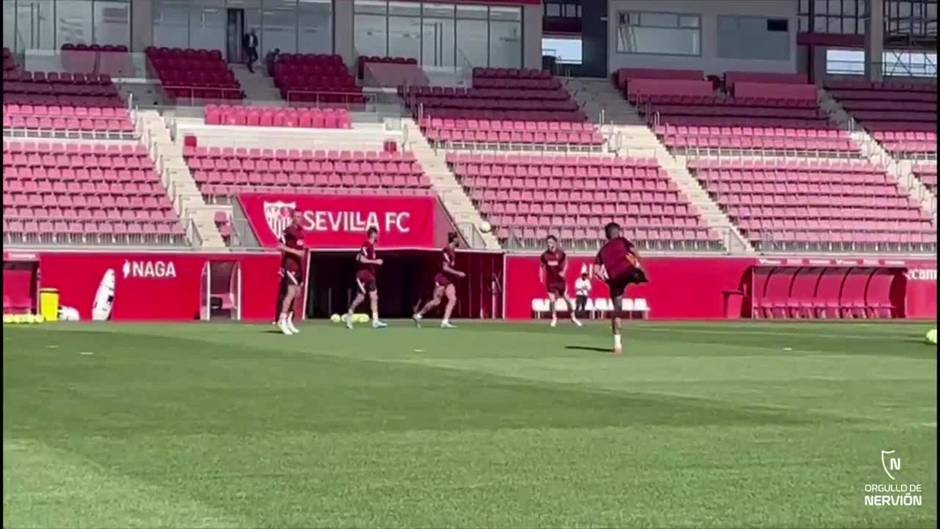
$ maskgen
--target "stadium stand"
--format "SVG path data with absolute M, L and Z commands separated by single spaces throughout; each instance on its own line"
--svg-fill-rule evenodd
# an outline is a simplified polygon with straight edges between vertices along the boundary
M 861 80 L 828 81 L 825 88 L 857 122 L 871 133 L 874 138 L 893 156 L 904 158 L 921 154 L 936 154 L 936 127 L 937 87 L 935 83 L 902 83 L 892 82 L 880 83 Z
M 361 107 L 366 101 L 361 89 L 340 56 L 336 55 L 308 54 L 283 54 L 278 56 L 274 71 L 274 84 L 280 91 L 282 98 L 292 105 L 333 106 L 341 106 L 351 108 Z
M 9 48 L 5 47 L 3 49 L 3 71 L 5 72 L 17 70 L 18 66 L 12 52 Z
M 472 88 L 443 87 L 439 86 L 403 87 L 398 91 L 418 121 L 422 130 L 432 144 L 453 147 L 484 145 L 493 147 L 532 146 L 552 147 L 567 146 L 577 149 L 595 149 L 605 144 L 602 134 L 591 124 L 559 80 L 546 71 L 493 68 L 474 68 Z
M 205 124 L 245 126 L 341 129 L 348 129 L 352 126 L 349 114 L 346 109 L 303 109 L 267 107 L 246 107 L 222 105 L 207 105 L 205 109 Z
M 220 50 L 204 50 L 157 47 L 150 46 L 145 51 L 150 69 L 161 82 L 165 98 L 170 102 L 195 102 L 207 100 L 240 100 L 244 98 L 244 93 L 235 77 L 234 73 L 223 59 Z
M 903 194 L 883 170 L 861 161 L 717 159 L 702 158 L 689 161 L 690 168 L 715 201 L 721 205 L 757 249 L 763 251 L 882 252 L 928 252 L 936 250 L 936 229 L 917 203 Z
M 419 64 L 415 58 L 393 57 L 367 56 L 359 56 L 357 63 L 357 74 L 359 79 L 363 79 L 366 69 L 366 65 L 374 63 L 383 64 L 410 65 L 415 65 Z
M 399 194 L 425 194 L 431 185 L 411 153 L 368 151 L 352 151 L 248 148 L 240 147 L 198 147 L 186 146 L 184 156 L 196 182 L 204 196 L 211 201 L 222 202 L 241 192 L 283 192 L 310 193 L 326 191 L 340 191 L 358 193 Z
M 634 159 L 592 156 L 577 157 L 522 155 L 489 155 L 450 153 L 447 160 L 472 199 L 495 229 L 499 239 L 505 243 L 513 242 L 525 246 L 538 246 L 549 233 L 553 233 L 572 248 L 594 247 L 596 236 L 586 228 L 612 220 L 622 221 L 627 228 L 629 238 L 637 241 L 638 247 L 645 249 L 721 250 L 720 238 L 708 229 L 697 212 L 653 159 Z
M 847 131 L 840 130 L 830 123 L 827 114 L 820 109 L 815 86 L 798 83 L 796 78 L 747 74 L 729 71 L 725 79 L 725 90 L 716 91 L 711 81 L 692 79 L 693 72 L 689 71 L 675 78 L 649 78 L 644 71 L 620 70 L 617 81 L 623 83 L 624 96 L 644 116 L 668 148 L 691 154 L 700 154 L 712 151 L 740 152 L 757 151 L 773 153 L 793 152 L 810 153 L 820 156 L 857 156 L 860 148 L 852 142 Z
M 129 142 L 93 143 L 5 140 L 3 147 L 3 175 L 4 239 L 6 243 L 96 245 L 176 245 L 186 243 L 186 237 L 144 145 Z
M 129 112 L 118 93 L 116 86 L 109 75 L 60 72 L 32 72 L 19 69 L 15 67 L 4 71 L 3 93 L 4 129 L 12 132 L 63 133 L 67 136 L 73 133 L 78 136 L 109 137 L 119 138 L 132 136 L 134 131 Z

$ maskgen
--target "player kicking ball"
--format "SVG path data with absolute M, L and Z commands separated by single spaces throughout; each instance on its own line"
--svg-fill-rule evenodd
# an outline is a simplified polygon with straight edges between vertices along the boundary
M 281 272 L 281 288 L 284 293 L 281 303 L 278 327 L 284 335 L 294 335 L 300 332 L 293 322 L 294 313 L 293 306 L 302 285 L 302 261 L 304 257 L 304 237 L 301 212 L 294 210 L 292 214 L 291 224 L 284 230 L 280 238 L 279 248 L 282 253 Z
M 557 327 L 556 300 L 563 299 L 569 312 L 571 321 L 578 327 L 582 326 L 576 316 L 575 305 L 566 293 L 566 282 L 565 278 L 567 267 L 566 253 L 558 247 L 557 238 L 553 235 L 549 235 L 546 239 L 547 248 L 540 257 L 541 265 L 540 272 L 541 280 L 546 286 L 551 312 L 551 327 Z
M 608 286 L 613 307 L 611 325 L 614 341 L 614 356 L 621 356 L 623 352 L 621 335 L 623 311 L 622 306 L 622 299 L 628 285 L 632 283 L 646 283 L 648 279 L 641 265 L 640 259 L 633 244 L 621 235 L 621 227 L 613 222 L 606 225 L 604 229 L 607 241 L 597 254 L 594 267 L 594 273 L 597 278 L 605 282 Z
M 372 315 L 372 327 L 377 329 L 387 327 L 386 323 L 380 321 L 378 313 L 378 297 L 376 277 L 376 267 L 383 265 L 383 260 L 376 257 L 375 245 L 378 240 L 378 230 L 372 226 L 367 232 L 367 239 L 363 244 L 356 258 L 357 262 L 356 282 L 357 288 L 357 293 L 343 319 L 348 329 L 353 329 L 353 317 L 355 309 L 369 296 Z
M 447 298 L 443 319 L 440 326 L 445 329 L 457 328 L 449 321 L 457 301 L 454 280 L 466 277 L 465 273 L 454 268 L 456 257 L 456 248 L 458 244 L 458 235 L 452 232 L 448 239 L 448 244 L 442 249 L 442 262 L 441 271 L 436 274 L 433 297 L 412 317 L 419 328 L 425 314 L 440 304 L 443 297 Z

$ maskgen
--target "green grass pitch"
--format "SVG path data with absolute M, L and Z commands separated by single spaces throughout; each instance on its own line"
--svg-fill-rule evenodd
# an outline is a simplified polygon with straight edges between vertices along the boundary
M 623 359 L 609 356 L 610 333 L 602 324 L 551 329 L 544 324 L 466 324 L 453 332 L 396 322 L 380 332 L 360 325 L 353 333 L 330 323 L 305 324 L 297 337 L 276 335 L 270 326 L 229 324 L 4 326 L 3 339 L 3 526 L 8 528 L 479 527 L 840 527 L 931 527 L 936 525 L 936 348 L 923 343 L 928 324 L 633 324 L 628 326 Z M 881 450 L 894 450 L 901 460 L 895 483 L 921 483 L 923 506 L 864 506 L 865 484 L 891 482 L 882 467 Z

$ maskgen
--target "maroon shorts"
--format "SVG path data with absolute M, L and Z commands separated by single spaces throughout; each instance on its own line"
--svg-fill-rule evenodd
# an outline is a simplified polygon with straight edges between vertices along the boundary
M 611 299 L 620 298 L 623 296 L 627 287 L 631 282 L 629 276 L 623 276 L 618 278 L 612 279 L 607 282 L 609 293 Z M 620 309 L 619 307 L 615 307 L 615 311 Z
M 300 286 L 303 282 L 303 277 L 299 269 L 299 266 L 286 263 L 281 268 L 280 272 L 282 283 L 282 285 L 291 286 Z
M 563 297 L 566 295 L 566 283 L 563 281 L 549 281 L 546 285 L 547 292 L 550 294 L 555 294 L 556 296 Z
M 452 284 L 451 280 L 445 273 L 441 272 L 436 274 L 434 280 L 435 284 L 444 287 L 446 287 Z
M 356 281 L 358 289 L 363 293 L 373 292 L 377 290 L 377 286 L 376 279 L 373 273 L 366 270 L 359 270 L 356 275 Z

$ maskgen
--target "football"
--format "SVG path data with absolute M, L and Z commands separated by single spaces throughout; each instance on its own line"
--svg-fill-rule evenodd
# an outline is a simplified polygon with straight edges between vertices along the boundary
M 341 318 L 339 314 L 333 314 L 330 318 L 331 322 L 335 323 L 339 323 L 341 320 Z

